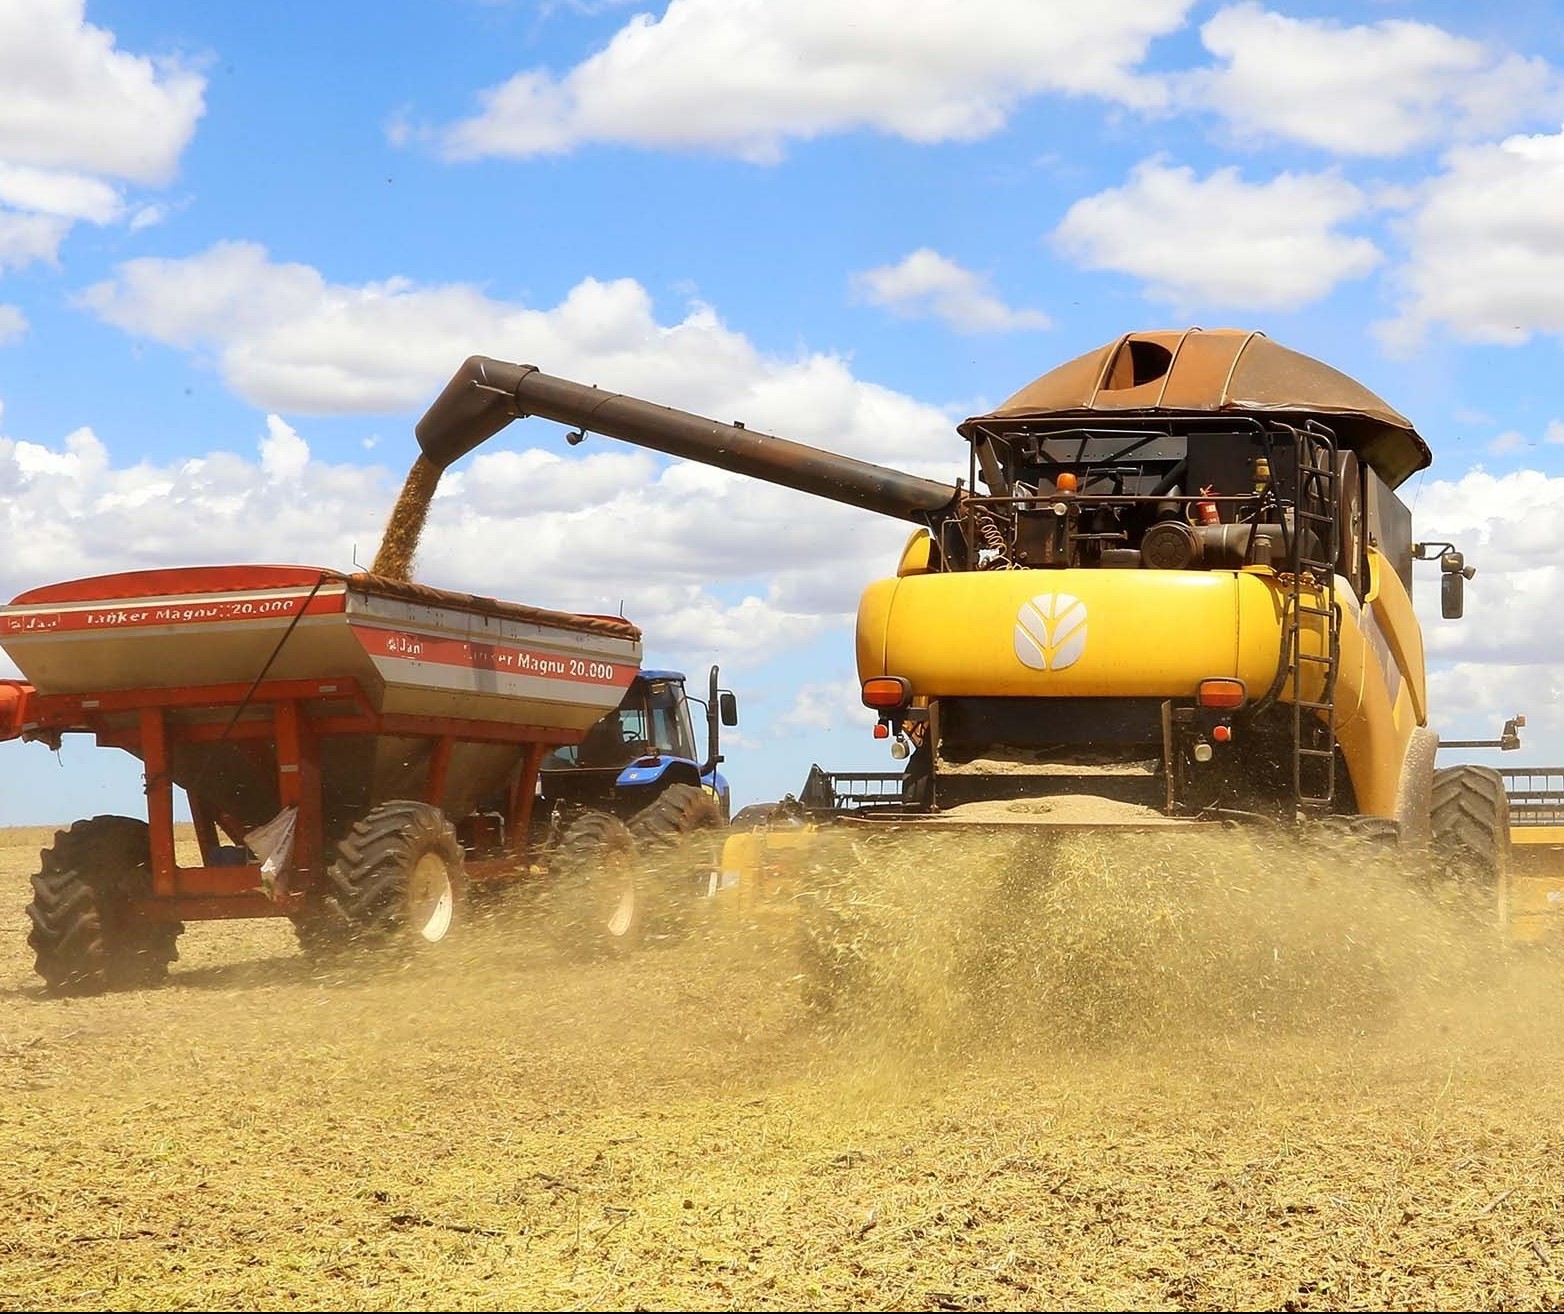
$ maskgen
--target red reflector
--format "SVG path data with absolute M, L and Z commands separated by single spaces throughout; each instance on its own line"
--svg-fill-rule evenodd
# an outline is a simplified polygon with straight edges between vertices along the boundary
M 1226 678 L 1214 678 L 1201 681 L 1197 691 L 1197 700 L 1200 706 L 1210 708 L 1235 708 L 1243 705 L 1247 700 L 1246 686 L 1242 680 Z
M 1232 728 L 1224 724 L 1220 724 L 1213 727 L 1211 731 L 1211 737 L 1215 742 L 1226 743 L 1232 739 Z
M 888 724 L 882 721 L 877 723 L 874 727 L 873 734 L 874 738 L 879 739 L 885 739 L 889 738 L 890 732 Z
M 901 677 L 874 677 L 864 681 L 862 688 L 862 699 L 865 705 L 872 708 L 898 708 L 906 705 L 911 699 L 911 690 L 909 681 Z

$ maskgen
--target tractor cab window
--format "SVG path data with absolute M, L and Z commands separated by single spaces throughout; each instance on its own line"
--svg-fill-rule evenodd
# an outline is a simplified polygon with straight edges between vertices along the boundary
M 687 704 L 681 685 L 665 680 L 655 680 L 648 683 L 643 713 L 647 732 L 645 738 L 663 754 L 690 759 L 697 757 Z
M 543 764 L 545 769 L 578 765 L 584 767 L 621 766 L 650 752 L 692 759 L 696 756 L 687 705 L 680 684 L 665 679 L 632 685 L 620 706 L 600 719 L 588 731 L 581 744 L 556 750 Z

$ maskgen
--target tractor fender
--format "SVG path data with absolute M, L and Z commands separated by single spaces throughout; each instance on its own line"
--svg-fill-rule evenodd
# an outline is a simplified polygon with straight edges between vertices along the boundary
M 700 786 L 699 764 L 689 759 L 660 755 L 639 758 L 623 769 L 616 780 L 616 788 L 650 792 L 657 792 L 671 784 L 683 782 Z

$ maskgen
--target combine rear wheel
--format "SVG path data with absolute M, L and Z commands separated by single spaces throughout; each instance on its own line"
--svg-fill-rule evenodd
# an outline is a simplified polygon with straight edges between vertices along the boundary
M 671 935 L 682 931 L 694 900 L 715 893 L 714 879 L 720 861 L 724 827 L 719 803 L 710 791 L 695 785 L 675 783 L 629 820 L 627 829 L 648 861 L 642 888 L 649 901 L 648 911 L 653 930 Z
M 552 858 L 550 887 L 551 929 L 560 948 L 571 957 L 588 958 L 630 952 L 640 944 L 645 932 L 646 910 L 636 843 L 625 823 L 608 813 L 588 811 L 575 820 L 566 830 Z
M 1495 769 L 1472 765 L 1461 765 L 1434 771 L 1431 802 L 1431 828 L 1433 852 L 1437 869 L 1445 879 L 1483 895 L 1484 911 L 1506 916 L 1509 846 L 1509 807 L 1503 778 Z
M 147 921 L 131 916 L 129 902 L 150 894 L 152 885 L 148 828 L 143 821 L 119 816 L 100 816 L 74 823 L 67 831 L 57 832 L 54 845 L 41 853 L 41 871 L 31 878 L 35 897 L 26 910 L 31 923 L 28 941 L 36 956 L 36 969 L 53 994 L 95 994 L 107 989 L 133 988 L 161 983 L 177 953 L 175 943 L 183 928 L 181 923 Z
M 454 830 L 439 809 L 422 802 L 392 801 L 378 805 L 356 824 L 338 846 L 338 858 L 328 872 L 319 922 L 296 922 L 302 946 L 317 950 L 337 940 L 401 942 L 413 947 L 445 939 L 458 916 L 467 890 L 462 851 Z

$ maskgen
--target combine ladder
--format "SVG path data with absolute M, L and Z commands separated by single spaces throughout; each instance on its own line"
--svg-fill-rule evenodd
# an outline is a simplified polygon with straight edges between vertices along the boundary
M 1296 804 L 1302 814 L 1317 815 L 1329 811 L 1335 796 L 1336 685 L 1340 655 L 1340 610 L 1335 591 L 1335 565 L 1339 550 L 1339 479 L 1336 444 L 1330 435 L 1315 429 L 1296 430 L 1296 503 L 1290 558 L 1289 601 L 1286 635 L 1288 670 L 1293 682 L 1293 785 Z M 1305 651 L 1304 634 L 1322 627 L 1326 640 L 1323 652 Z M 1304 678 L 1310 671 L 1319 677 L 1319 688 L 1312 699 L 1303 698 Z

